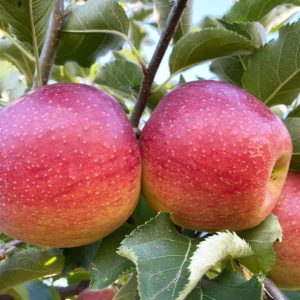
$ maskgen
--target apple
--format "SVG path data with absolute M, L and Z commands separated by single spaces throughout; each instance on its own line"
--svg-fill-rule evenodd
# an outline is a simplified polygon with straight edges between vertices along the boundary
M 142 173 L 142 191 L 149 203 L 155 210 L 171 212 L 174 223 L 188 229 L 211 231 L 227 229 L 232 230 L 242 230 L 255 226 L 269 215 L 276 203 L 285 180 L 291 156 L 292 148 L 290 135 L 281 120 L 256 98 L 245 91 L 228 83 L 201 80 L 184 84 L 174 89 L 162 99 L 141 133 Z
M 28 243 L 56 247 L 74 247 L 90 243 L 109 234 L 125 222 L 135 208 L 140 191 L 141 158 L 139 148 L 132 128 L 126 116 L 119 105 L 111 96 L 93 87 L 81 84 L 60 83 L 42 87 L 27 94 L 0 112 L 0 231 L 10 236 Z
M 114 297 L 115 293 L 113 289 L 111 288 L 106 288 L 106 289 L 99 291 L 93 291 L 89 289 L 86 289 L 81 292 L 78 296 L 77 299 L 80 300 L 112 300 Z
M 274 268 L 268 276 L 282 289 L 289 289 L 300 290 L 300 212 L 300 174 L 289 172 L 281 195 L 273 211 L 273 212 L 278 218 L 283 230 L 283 239 L 281 243 L 276 243 L 274 246 L 276 254 L 276 263 Z

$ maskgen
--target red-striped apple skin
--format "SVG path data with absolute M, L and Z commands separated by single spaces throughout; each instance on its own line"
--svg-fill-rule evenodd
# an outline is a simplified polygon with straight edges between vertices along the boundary
M 279 219 L 283 232 L 283 238 L 281 243 L 277 242 L 274 246 L 276 253 L 276 263 L 274 268 L 271 272 L 269 276 L 280 288 L 286 289 L 299 290 L 300 288 L 300 255 L 299 251 L 300 247 L 300 174 L 289 172 L 281 195 L 278 202 L 274 208 L 273 212 Z
M 117 102 L 108 94 L 93 87 L 80 84 L 61 83 L 42 87 L 27 94 L 0 112 L 0 226 L 0 232 L 29 243 L 57 247 L 72 247 L 90 243 L 107 235 L 120 226 L 129 217 L 136 205 L 140 190 L 140 181 L 141 165 L 140 152 L 130 123 Z
M 89 289 L 88 288 L 82 291 L 78 296 L 77 300 L 111 300 L 114 298 L 115 294 L 114 290 L 110 287 L 100 291 L 93 291 Z
M 281 191 L 287 172 L 292 150 L 291 139 L 286 127 L 267 107 L 250 94 L 228 83 L 212 81 L 196 81 L 181 85 L 169 93 L 159 104 L 141 133 L 142 173 L 142 191 L 152 207 L 158 211 L 167 211 L 172 213 L 173 221 L 179 225 L 191 229 L 211 231 L 225 229 L 240 230 L 252 227 L 264 220 L 274 207 Z M 270 175 L 275 164 L 273 177 Z

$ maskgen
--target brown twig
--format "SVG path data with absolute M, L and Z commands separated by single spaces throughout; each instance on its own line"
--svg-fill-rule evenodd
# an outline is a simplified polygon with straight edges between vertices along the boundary
M 60 35 L 63 23 L 64 17 L 64 0 L 57 0 L 49 20 L 48 27 L 46 35 L 41 54 L 39 60 L 40 69 L 41 71 L 42 85 L 46 85 L 48 81 L 51 71 L 52 66 L 54 62 L 60 38 Z M 35 72 L 34 86 L 32 87 L 36 88 L 38 80 L 37 79 L 38 74 Z
M 174 34 L 188 0 L 177 0 L 170 12 L 167 20 L 166 25 L 161 35 L 158 43 L 154 53 L 149 64 L 148 69 L 144 70 L 144 74 L 136 105 L 133 110 L 131 117 L 131 122 L 134 128 L 137 128 L 141 117 L 144 110 L 150 97 L 151 89 L 155 76 L 162 59 L 169 44 Z
M 264 284 L 266 292 L 266 296 L 268 300 L 288 300 L 288 298 L 284 295 L 283 294 L 274 283 L 270 279 L 266 278 L 264 281 Z

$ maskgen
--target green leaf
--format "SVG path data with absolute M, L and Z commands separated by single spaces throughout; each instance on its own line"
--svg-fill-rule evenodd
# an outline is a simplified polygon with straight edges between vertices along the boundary
M 155 108 L 163 97 L 167 94 L 168 91 L 166 87 L 162 87 L 164 88 L 159 89 L 151 94 L 150 97 L 148 104 L 148 105 L 153 111 Z M 157 86 L 155 83 L 153 86 L 154 90 Z
M 200 31 L 187 34 L 176 43 L 172 51 L 169 62 L 170 70 L 172 74 L 183 70 L 187 68 L 205 61 L 216 58 L 226 56 L 237 54 L 246 54 L 251 52 L 255 48 L 251 41 L 240 35 L 228 30 L 221 28 L 208 28 Z
M 134 227 L 126 223 L 116 231 L 107 237 L 103 239 L 103 240 L 90 267 L 91 283 L 91 288 L 94 290 L 100 290 L 106 287 L 115 281 L 123 273 L 134 267 L 132 263 L 128 260 L 123 257 L 119 256 L 116 252 L 121 242 L 127 234 L 129 234 Z
M 300 118 L 296 117 L 288 117 L 288 118 L 284 120 L 284 122 L 288 129 L 292 139 L 293 147 L 293 153 L 290 165 L 290 170 L 298 172 L 300 172 Z
M 70 273 L 68 275 L 68 283 L 69 285 L 73 285 L 79 283 L 83 281 L 89 281 L 90 279 L 90 275 L 88 271 L 84 271 L 83 269 L 80 269 Z
M 120 0 L 120 2 L 122 2 L 135 3 L 140 2 L 146 5 L 148 4 L 152 4 L 153 0 Z
M 286 117 L 287 112 L 287 108 L 286 106 L 282 104 L 277 104 L 279 105 L 271 106 L 270 109 L 271 111 L 280 118 L 283 119 Z
M 258 22 L 238 22 L 230 23 L 225 21 L 221 19 L 217 19 L 210 17 L 208 17 L 204 19 L 204 20 L 201 24 L 201 28 L 209 28 L 213 27 L 224 28 L 226 29 L 234 32 L 245 37 L 251 41 L 255 47 L 259 47 L 265 44 L 265 43 L 267 39 L 267 33 L 264 27 Z
M 126 94 L 130 96 L 134 96 L 138 92 L 141 82 L 143 74 L 142 70 L 140 66 L 134 63 L 124 60 L 116 60 L 107 64 L 99 70 L 97 74 L 94 82 L 103 85 Z
M 275 8 L 260 21 L 267 31 L 273 33 L 279 30 L 283 25 L 287 23 L 289 19 L 293 17 L 298 11 L 299 7 L 289 4 L 285 4 L 278 6 Z
M 183 84 L 187 82 L 183 75 L 181 73 L 180 76 L 178 84 Z
M 298 291 L 284 291 L 284 293 L 288 298 L 290 300 L 300 300 L 300 292 Z
M 90 266 L 91 263 L 96 254 L 100 244 L 100 241 L 97 241 L 93 243 L 88 245 L 77 247 L 71 248 L 67 248 L 63 249 L 63 253 L 65 257 L 65 261 L 63 270 L 63 274 L 66 274 L 77 268 L 83 267 L 84 269 L 89 270 Z
M 1 26 L 1 21 L 0 24 L 2 31 L 7 29 L 9 34 L 16 37 L 20 41 L 24 43 L 27 49 L 32 49 L 32 31 L 30 19 L 30 11 L 29 0 L 15 1 L 0 0 L 0 20 L 4 21 Z M 35 29 L 37 40 L 38 46 L 41 47 L 47 28 L 49 18 L 55 3 L 55 0 L 32 0 L 32 13 L 34 21 Z M 9 27 L 4 27 L 3 24 L 9 24 Z
M 224 16 L 224 19 L 229 22 L 235 22 L 260 21 L 269 13 L 276 7 L 283 4 L 287 4 L 300 5 L 300 1 L 298 0 L 244 0 L 240 0 L 234 4 L 230 11 Z
M 188 282 L 181 291 L 179 296 L 175 299 L 182 300 L 196 287 L 198 283 L 209 269 L 219 262 L 230 257 L 233 258 L 239 258 L 248 256 L 254 254 L 251 248 L 247 242 L 239 237 L 235 233 L 229 232 L 219 232 L 211 236 L 210 236 L 203 241 L 198 244 L 197 249 L 193 254 L 190 260 L 190 263 L 188 267 L 189 271 Z
M 62 37 L 58 51 L 56 62 L 58 64 L 62 64 L 68 60 L 73 60 L 80 64 L 81 66 L 88 67 L 94 62 L 99 55 L 105 54 L 108 50 L 119 48 L 123 43 L 125 39 L 120 36 L 112 33 L 115 32 L 127 35 L 128 32 L 129 22 L 125 12 L 121 6 L 114 0 L 89 0 L 83 5 L 75 6 L 71 11 L 64 25 Z M 112 34 L 106 33 L 91 32 L 91 30 L 109 30 Z M 67 32 L 71 30 L 78 30 L 81 32 Z
M 251 300 L 261 300 L 263 293 L 263 288 L 261 283 L 256 276 L 248 281 L 244 279 L 241 275 L 232 271 L 225 269 L 216 279 L 212 280 L 204 280 L 197 287 L 185 300 L 197 300 L 201 299 L 208 300 L 232 300 L 236 299 Z
M 255 47 L 259 47 L 265 44 L 267 39 L 267 35 L 266 31 L 262 25 L 258 22 L 253 22 L 233 23 L 229 23 L 225 21 L 221 20 L 218 21 L 223 25 L 225 29 L 233 31 L 245 37 L 251 41 Z
M 243 87 L 262 101 L 268 105 L 281 104 L 290 104 L 296 97 L 299 93 L 300 89 L 299 83 L 300 77 L 300 20 L 298 22 L 282 27 L 279 32 L 279 38 L 269 43 L 264 47 L 259 49 L 252 55 L 249 58 L 248 66 L 242 79 Z
M 4 290 L 14 286 L 21 283 L 48 275 L 56 274 L 62 271 L 63 263 L 64 259 L 61 251 L 56 249 L 44 250 L 37 248 L 31 248 L 23 250 L 17 251 L 0 262 L 0 290 Z
M 87 74 L 86 73 L 91 69 L 86 69 L 79 66 L 76 62 L 70 61 L 68 63 L 67 61 L 64 65 L 56 66 L 58 65 L 53 65 L 51 72 L 51 79 L 56 81 L 59 82 L 75 82 L 80 83 L 82 79 L 82 78 L 86 78 Z
M 220 22 L 220 20 L 210 16 L 206 16 L 200 24 L 201 25 L 199 25 L 201 29 L 216 27 L 222 27 L 220 28 L 224 27 Z
M 150 208 L 148 204 L 143 195 L 141 195 L 140 199 L 132 215 L 133 220 L 135 225 L 138 226 L 142 224 L 143 224 L 150 219 L 155 217 L 156 213 L 152 208 Z
M 159 213 L 155 218 L 142 225 L 136 229 L 127 237 L 123 240 L 119 249 L 118 253 L 123 256 L 131 260 L 136 266 L 138 274 L 137 275 L 139 288 L 139 292 L 141 299 L 175 299 L 177 294 L 181 291 L 185 284 L 189 272 L 187 268 L 189 264 L 189 259 L 196 248 L 195 242 L 188 238 L 178 233 L 171 221 L 168 213 Z
M 2 242 L 6 243 L 12 240 L 13 239 L 7 236 L 1 232 L 0 233 L 0 245 Z
M 175 42 L 177 41 L 183 36 L 190 31 L 191 27 L 192 16 L 192 12 L 193 0 L 188 0 L 188 2 L 180 21 L 178 25 L 178 27 L 173 37 Z M 165 27 L 168 16 L 171 10 L 175 3 L 175 1 L 165 0 L 154 0 L 155 7 L 158 18 L 158 23 L 160 31 L 162 31 Z
M 139 295 L 138 294 L 138 290 L 136 273 L 133 273 L 127 282 L 117 293 L 114 298 L 114 300 L 136 300 L 140 299 Z
M 231 56 L 227 57 L 215 59 L 210 66 L 210 70 L 217 75 L 220 80 L 228 82 L 235 85 L 240 86 L 242 85 L 241 79 L 243 75 L 244 71 L 243 66 L 239 57 Z
M 27 85 L 31 86 L 32 84 L 34 73 L 35 63 L 34 65 L 34 60 L 29 59 L 17 46 L 7 39 L 0 39 L 0 59 L 6 60 L 15 65 L 25 77 Z
M 253 273 L 257 274 L 261 273 L 267 274 L 273 267 L 276 261 L 275 252 L 273 248 L 273 243 L 277 241 L 282 239 L 282 232 L 280 224 L 278 220 L 274 215 L 270 215 L 269 217 L 260 224 L 253 228 L 244 231 L 238 234 L 240 237 L 247 241 L 250 245 L 254 253 L 250 256 L 242 258 L 240 258 L 241 263 L 249 269 Z
M 144 28 L 143 27 L 143 23 L 134 20 L 130 20 L 129 35 L 129 36 L 132 41 L 134 45 L 137 49 L 141 49 L 141 46 L 143 41 L 146 36 L 147 38 L 147 34 Z
M 8 102 L 4 104 L 6 104 L 19 97 L 25 93 L 25 86 L 21 79 L 21 75 L 19 72 L 13 65 L 6 61 L 1 61 L 0 59 L 0 102 L 2 102 L 2 97 L 5 97 Z
M 27 289 L 26 288 L 24 284 L 19 284 L 10 289 L 5 291 L 4 294 L 9 295 L 13 297 L 13 300 L 31 300 Z
M 124 60 L 137 64 L 139 64 L 139 62 L 136 56 L 131 50 L 124 48 L 121 51 L 113 50 L 112 53 L 115 59 L 118 60 Z
M 153 11 L 152 5 L 147 6 L 141 5 L 143 6 L 139 6 L 135 7 L 134 11 L 132 11 L 132 15 L 131 19 L 133 20 L 140 21 L 144 21 L 144 20 L 152 15 Z
M 60 300 L 61 298 L 55 288 L 51 287 L 49 287 L 38 280 L 34 280 L 29 282 L 25 284 L 25 286 L 29 294 L 29 299 L 32 300 Z
M 288 117 L 300 117 L 300 105 L 299 105 L 291 111 L 288 115 Z

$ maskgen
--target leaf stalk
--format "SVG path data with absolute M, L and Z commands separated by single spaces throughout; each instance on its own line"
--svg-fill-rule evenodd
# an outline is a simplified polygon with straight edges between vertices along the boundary
M 49 79 L 51 71 L 56 55 L 60 38 L 60 35 L 63 24 L 64 16 L 64 0 L 57 0 L 54 8 L 52 12 L 50 17 L 47 31 L 41 54 L 37 66 L 34 82 L 34 87 L 40 86 L 42 85 L 46 85 Z
M 35 85 L 40 86 L 42 85 L 42 80 L 41 69 L 39 61 L 39 51 L 38 46 L 36 33 L 34 21 L 33 10 L 33 5 L 32 0 L 29 0 L 29 11 L 31 27 L 32 37 L 32 41 L 34 54 L 36 65 L 36 72 L 37 74 L 36 81 Z

